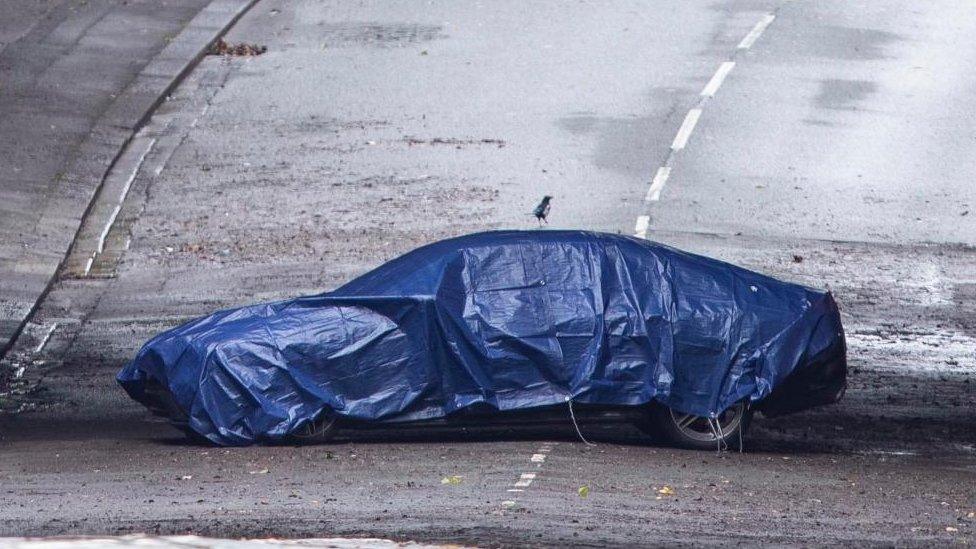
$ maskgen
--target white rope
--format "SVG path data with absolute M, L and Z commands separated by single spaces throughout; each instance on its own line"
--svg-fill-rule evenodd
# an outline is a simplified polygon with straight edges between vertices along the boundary
M 715 418 L 715 423 L 718 431 L 720 444 L 720 451 L 728 450 L 727 442 L 725 439 L 724 431 L 721 424 L 719 416 Z
M 720 452 L 720 444 L 718 444 L 718 435 L 714 425 L 711 416 L 707 417 L 706 416 L 706 420 L 710 429 L 717 442 L 717 452 Z
M 717 448 L 717 453 L 721 453 L 722 451 L 723 436 L 721 434 L 721 426 L 718 419 L 710 417 L 706 417 L 706 420 L 712 433 L 716 440 Z
M 567 397 L 567 401 L 572 422 L 580 439 L 584 443 L 589 446 L 596 446 L 596 444 L 592 443 L 585 438 L 582 433 L 580 429 L 574 414 L 572 405 L 572 401 L 571 397 Z

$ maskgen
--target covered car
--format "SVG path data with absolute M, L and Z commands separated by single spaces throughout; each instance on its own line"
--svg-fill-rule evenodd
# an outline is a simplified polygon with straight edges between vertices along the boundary
M 286 438 L 323 423 L 376 424 L 449 418 L 470 409 L 504 412 L 570 405 L 665 410 L 676 420 L 701 417 L 714 432 L 715 420 L 736 406 L 774 416 L 836 401 L 847 383 L 844 335 L 836 302 L 828 292 L 776 280 L 732 265 L 634 237 L 579 231 L 496 231 L 464 236 L 433 243 L 396 258 L 331 292 L 218 312 L 166 331 L 148 342 L 116 378 L 131 397 L 182 423 L 186 429 L 220 445 L 240 445 Z

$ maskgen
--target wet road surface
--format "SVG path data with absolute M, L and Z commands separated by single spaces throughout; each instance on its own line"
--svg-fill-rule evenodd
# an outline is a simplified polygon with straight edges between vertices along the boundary
M 0 417 L 0 535 L 84 533 L 196 533 L 223 537 L 357 535 L 488 545 L 779 544 L 937 545 L 973 543 L 976 532 L 976 352 L 976 211 L 972 174 L 973 48 L 969 40 L 976 15 L 962 2 L 929 7 L 908 3 L 747 1 L 713 3 L 505 4 L 259 2 L 227 38 L 269 46 L 259 58 L 207 58 L 159 111 L 120 162 L 115 177 L 132 185 L 109 232 L 98 216 L 86 221 L 62 279 L 50 293 L 18 349 L 30 398 L 17 400 L 31 411 Z M 656 447 L 635 431 L 582 425 L 594 448 L 576 440 L 572 426 L 466 433 L 350 433 L 326 445 L 223 449 L 190 445 L 125 398 L 111 377 L 145 340 L 165 327 L 221 307 L 324 291 L 418 244 L 475 230 L 534 227 L 530 211 L 543 194 L 555 195 L 550 226 L 633 233 L 836 293 L 847 329 L 852 369 L 848 394 L 841 404 L 775 420 L 756 419 L 746 453 L 700 453 Z

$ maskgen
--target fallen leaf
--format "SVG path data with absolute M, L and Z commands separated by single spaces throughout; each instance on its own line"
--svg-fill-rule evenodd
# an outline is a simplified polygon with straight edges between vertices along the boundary
M 458 485 L 462 482 L 462 477 L 457 475 L 453 475 L 451 476 L 442 478 L 441 483 L 443 485 Z
M 590 490 L 589 487 L 584 485 L 584 486 L 579 487 L 578 492 L 579 496 L 583 498 L 586 498 L 589 494 Z
M 670 487 L 668 486 L 664 486 L 657 491 L 659 494 L 664 495 L 670 496 L 671 495 L 675 495 L 675 491 Z
M 218 39 L 215 43 L 212 44 L 208 50 L 208 55 L 244 56 L 255 56 L 263 54 L 267 51 L 267 46 L 252 44 L 231 44 L 222 39 Z

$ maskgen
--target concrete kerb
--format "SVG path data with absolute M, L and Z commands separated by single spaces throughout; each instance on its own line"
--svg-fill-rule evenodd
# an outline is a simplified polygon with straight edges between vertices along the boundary
M 47 235 L 42 246 L 46 252 L 56 252 L 57 262 L 43 261 L 47 266 L 40 272 L 31 268 L 31 281 L 25 281 L 25 291 L 35 296 L 27 312 L 5 340 L 0 341 L 0 389 L 11 369 L 4 359 L 12 349 L 54 282 L 78 235 L 83 220 L 88 213 L 107 175 L 137 132 L 148 120 L 159 105 L 206 54 L 209 47 L 247 12 L 258 0 L 214 0 L 199 12 L 162 51 L 151 60 L 97 122 L 64 173 L 64 192 L 47 205 L 37 225 L 37 233 Z

